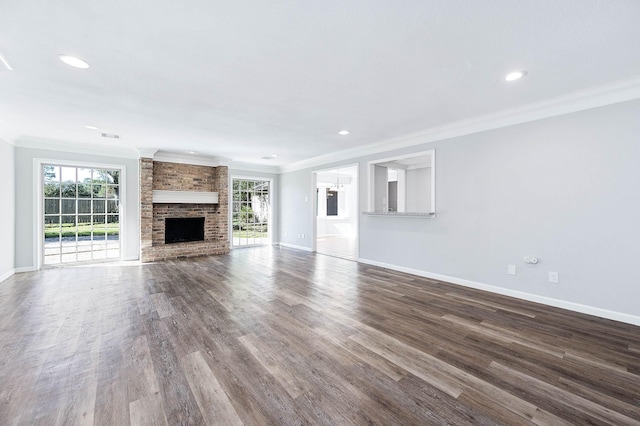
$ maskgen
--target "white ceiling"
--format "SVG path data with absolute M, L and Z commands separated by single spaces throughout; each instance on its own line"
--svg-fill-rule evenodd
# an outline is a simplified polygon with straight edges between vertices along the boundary
M 40 0 L 2 0 L 0 7 L 0 51 L 14 68 L 0 73 L 0 135 L 16 142 L 46 137 L 54 148 L 56 140 L 123 147 L 142 147 L 219 156 L 245 162 L 281 165 L 543 100 L 615 80 L 640 76 L 640 0 L 543 0 L 529 1 L 497 0 L 405 0 L 245 1 L 177 0 L 68 0 L 63 2 Z M 73 69 L 57 60 L 61 53 L 79 55 L 92 65 L 88 70 Z M 529 74 L 518 82 L 506 83 L 500 79 L 510 70 L 526 69 Z M 99 132 L 83 128 L 90 124 L 123 136 L 118 140 L 100 138 Z M 346 137 L 336 133 L 344 127 L 352 132 Z M 276 160 L 261 160 L 269 154 L 279 154 Z

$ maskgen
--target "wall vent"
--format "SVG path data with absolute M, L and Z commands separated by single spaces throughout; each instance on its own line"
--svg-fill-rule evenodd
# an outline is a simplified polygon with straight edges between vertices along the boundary
M 106 133 L 102 132 L 101 135 L 101 136 L 105 138 L 120 139 L 121 137 L 120 135 L 111 133 Z

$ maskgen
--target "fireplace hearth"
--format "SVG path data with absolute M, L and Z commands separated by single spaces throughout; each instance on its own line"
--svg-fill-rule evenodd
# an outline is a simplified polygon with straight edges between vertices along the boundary
M 196 217 L 192 218 L 165 218 L 165 244 L 170 244 L 174 243 L 198 241 L 204 241 L 205 231 L 205 217 Z

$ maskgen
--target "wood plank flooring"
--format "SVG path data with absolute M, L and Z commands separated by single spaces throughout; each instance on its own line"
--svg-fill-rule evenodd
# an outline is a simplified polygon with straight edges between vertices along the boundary
M 0 424 L 193 425 L 238 425 L 371 424 L 394 425 L 593 424 L 640 425 L 640 328 L 322 255 L 275 248 L 234 249 L 229 255 L 134 265 L 103 265 L 52 269 L 16 275 L 0 284 Z
M 358 256 L 357 242 L 359 241 L 354 237 L 342 237 L 328 236 L 326 237 L 319 237 L 316 242 L 317 247 L 316 248 L 317 253 L 319 253 L 343 259 L 356 261 Z

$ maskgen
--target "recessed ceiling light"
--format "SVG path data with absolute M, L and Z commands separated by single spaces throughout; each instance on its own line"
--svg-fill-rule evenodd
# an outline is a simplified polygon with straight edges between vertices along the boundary
M 68 55 L 62 54 L 64 55 L 59 55 L 59 59 L 64 63 L 68 65 L 76 68 L 85 69 L 89 68 L 89 64 L 87 62 L 80 58 L 74 56 Z
M 98 127 L 93 126 L 89 125 L 87 125 L 85 126 L 84 127 L 91 130 L 98 130 Z
M 187 151 L 187 153 L 192 154 L 196 154 L 196 152 L 194 151 Z
M 350 134 L 350 131 L 349 131 L 345 129 L 338 132 L 339 135 L 346 135 Z
M 525 71 L 515 71 L 506 75 L 504 78 L 505 81 L 514 81 L 519 79 L 527 75 L 527 72 Z

